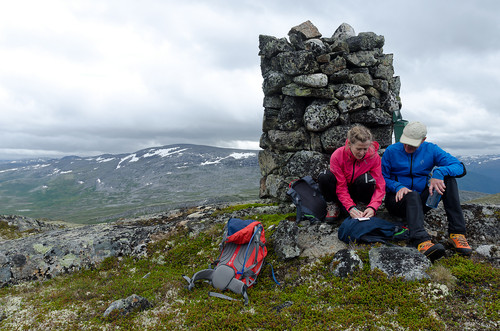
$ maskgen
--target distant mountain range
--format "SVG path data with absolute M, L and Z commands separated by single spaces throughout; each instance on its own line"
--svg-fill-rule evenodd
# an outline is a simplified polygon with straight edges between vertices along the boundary
M 204 203 L 240 201 L 258 199 L 260 175 L 258 163 L 258 151 L 219 148 L 206 146 L 180 144 L 146 149 L 132 153 L 115 155 L 103 155 L 92 157 L 67 156 L 60 159 L 11 161 L 0 163 L 0 214 L 13 214 L 39 218 L 47 218 L 78 223 L 96 223 L 141 214 L 167 210 L 173 207 L 188 206 Z
M 469 156 L 457 157 L 465 164 L 467 171 L 467 175 L 458 180 L 459 186 L 461 190 L 480 192 L 491 194 L 500 193 L 500 155 L 483 155 L 481 156 Z
M 0 161 L 0 214 L 12 214 L 38 218 L 47 218 L 77 223 L 97 223 L 163 211 L 184 206 L 192 206 L 207 203 L 245 201 L 258 199 L 260 178 L 260 171 L 258 163 L 258 151 L 252 150 L 228 149 L 196 145 L 178 144 L 146 149 L 132 153 L 115 155 L 108 154 L 92 157 L 69 156 L 59 159 L 46 159 L 11 161 Z M 466 165 L 468 174 L 459 180 L 462 200 L 476 199 L 485 195 L 500 192 L 500 155 L 461 157 L 460 160 Z

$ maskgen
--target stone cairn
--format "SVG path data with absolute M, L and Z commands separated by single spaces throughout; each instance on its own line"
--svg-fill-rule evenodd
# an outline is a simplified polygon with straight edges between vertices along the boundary
M 382 150 L 392 143 L 393 121 L 394 112 L 400 112 L 401 104 L 399 97 L 400 79 L 394 75 L 393 54 L 383 54 L 384 37 L 371 32 L 356 33 L 352 27 L 345 23 L 339 26 L 331 38 L 324 38 L 311 22 L 307 21 L 291 29 L 288 34 L 290 39 L 259 35 L 259 44 L 263 82 L 264 102 L 263 133 L 260 140 L 259 164 L 261 172 L 260 197 L 288 201 L 286 193 L 290 182 L 306 175 L 316 178 L 320 172 L 329 167 L 329 157 L 334 150 L 344 145 L 347 131 L 357 122 L 370 128 Z

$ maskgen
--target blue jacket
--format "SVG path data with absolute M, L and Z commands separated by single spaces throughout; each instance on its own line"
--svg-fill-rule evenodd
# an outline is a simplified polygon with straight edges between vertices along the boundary
M 404 187 L 422 193 L 428 183 L 429 176 L 432 171 L 432 178 L 442 179 L 446 176 L 455 177 L 460 176 L 465 174 L 465 169 L 463 164 L 456 158 L 443 150 L 435 144 L 424 141 L 414 153 L 410 154 L 406 153 L 403 144 L 399 142 L 389 146 L 384 153 L 382 159 L 382 173 L 386 182 L 386 191 L 394 193 Z

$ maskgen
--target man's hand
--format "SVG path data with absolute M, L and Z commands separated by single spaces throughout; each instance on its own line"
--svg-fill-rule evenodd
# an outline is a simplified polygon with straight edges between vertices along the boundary
M 433 193 L 434 188 L 438 194 L 443 195 L 445 191 L 446 187 L 445 183 L 444 185 L 444 180 L 432 178 L 430 180 L 429 190 L 429 194 L 432 195 Z
M 408 193 L 413 191 L 405 187 L 402 187 L 396 194 L 395 201 L 398 202 Z

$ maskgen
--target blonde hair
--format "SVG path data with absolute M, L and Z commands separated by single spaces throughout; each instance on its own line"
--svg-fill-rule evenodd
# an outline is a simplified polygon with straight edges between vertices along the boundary
M 364 143 L 368 141 L 373 141 L 373 136 L 370 130 L 364 126 L 362 125 L 357 124 L 350 129 L 347 134 L 347 138 L 349 142 L 355 144 L 356 142 L 360 142 Z

